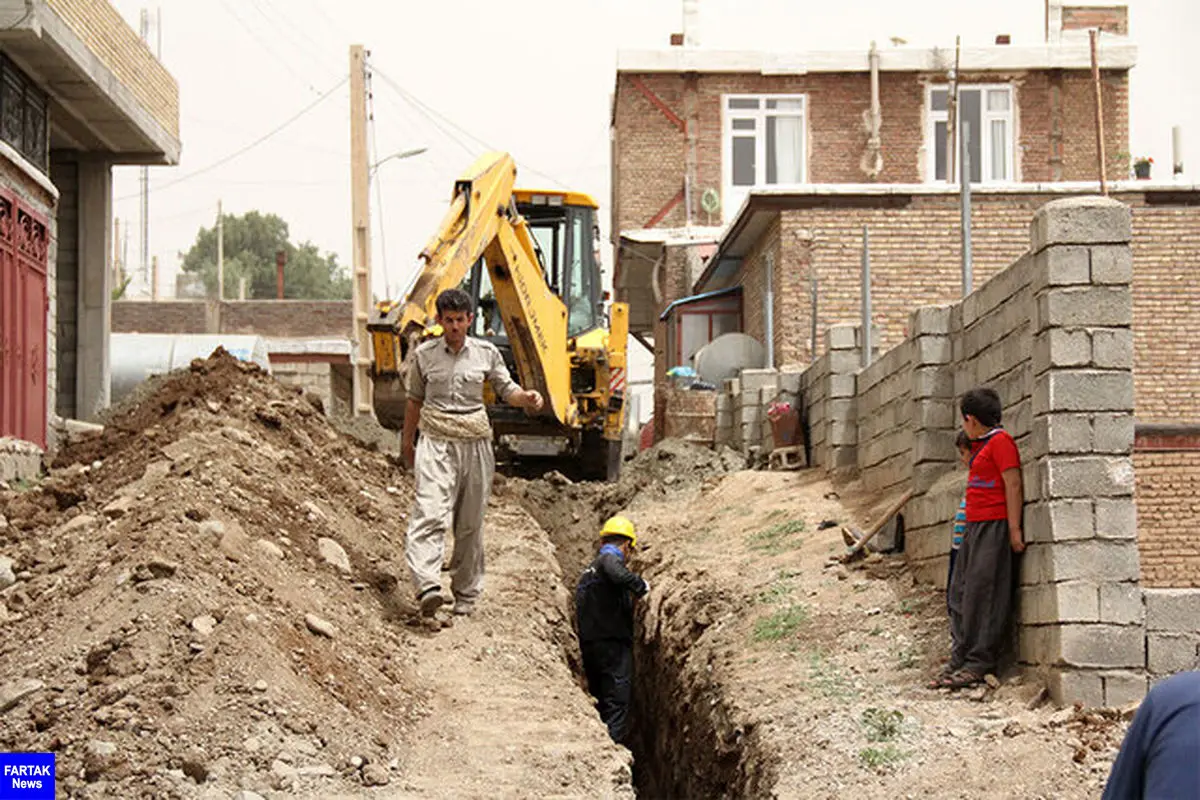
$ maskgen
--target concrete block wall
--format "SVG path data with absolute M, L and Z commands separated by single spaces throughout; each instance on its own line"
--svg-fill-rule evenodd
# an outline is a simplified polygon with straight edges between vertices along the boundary
M 827 420 L 830 385 L 829 374 L 830 356 L 827 352 L 812 363 L 800 376 L 800 390 L 808 425 L 810 466 L 828 470 L 830 461 L 829 426 Z
M 964 491 L 963 474 L 955 469 L 954 435 L 960 424 L 956 400 L 969 388 L 981 385 L 995 387 L 1004 405 L 1005 426 L 1018 442 L 1024 466 L 1026 552 L 1022 560 L 1019 612 L 1019 661 L 1044 673 L 1056 700 L 1118 706 L 1140 697 L 1146 691 L 1146 620 L 1140 576 L 1132 460 L 1133 437 L 1132 258 L 1129 208 L 1111 199 L 1088 197 L 1053 201 L 1036 212 L 1030 230 L 1030 251 L 957 304 L 921 308 L 910 315 L 907 337 L 860 372 L 849 354 L 832 349 L 835 341 L 851 345 L 853 326 L 830 330 L 829 361 L 814 363 L 802 378 L 810 417 L 825 427 L 824 450 L 818 449 L 820 467 L 833 473 L 834 387 L 840 368 L 851 368 L 852 389 L 842 408 L 849 406 L 855 437 L 841 446 L 856 452 L 852 463 L 869 491 L 915 493 L 905 511 L 906 551 L 918 576 L 944 586 L 950 523 Z M 1163 629 L 1158 639 L 1200 636 L 1200 621 L 1195 633 Z
M 331 370 L 332 364 L 317 362 L 292 362 L 272 360 L 271 366 L 273 374 L 280 383 L 292 386 L 297 386 L 320 397 L 327 414 L 332 414 L 334 407 L 334 399 Z
M 1192 589 L 1144 589 L 1147 669 L 1152 680 L 1179 672 L 1200 669 L 1200 591 Z

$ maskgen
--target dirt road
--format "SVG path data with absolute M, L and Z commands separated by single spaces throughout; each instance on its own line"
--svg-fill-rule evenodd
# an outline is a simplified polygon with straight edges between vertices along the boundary
M 488 583 L 476 615 L 434 633 L 416 625 L 401 554 L 412 486 L 391 459 L 334 430 L 308 400 L 227 356 L 218 356 L 154 384 L 112 415 L 102 437 L 72 444 L 38 485 L 0 488 L 0 555 L 12 559 L 13 584 L 0 590 L 0 748 L 57 752 L 59 796 L 84 798 L 633 797 L 744 797 L 1088 797 L 1097 795 L 1125 722 L 1112 716 L 1026 705 L 1041 687 L 1018 678 L 997 689 L 949 696 L 920 688 L 945 647 L 942 597 L 913 586 L 901 559 L 875 558 L 851 570 L 828 562 L 842 546 L 836 529 L 819 530 L 820 522 L 848 518 L 832 486 L 805 474 L 737 471 L 738 458 L 669 442 L 637 458 L 616 485 L 576 484 L 564 479 L 499 481 L 487 521 Z M 640 611 L 636 651 L 638 719 L 633 753 L 610 743 L 578 681 L 568 593 L 591 555 L 599 522 L 619 510 L 634 517 L 646 545 L 639 562 L 655 589 Z

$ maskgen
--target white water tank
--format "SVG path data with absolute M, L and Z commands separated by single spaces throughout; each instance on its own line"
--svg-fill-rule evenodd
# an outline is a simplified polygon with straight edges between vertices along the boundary
M 753 337 L 738 331 L 721 335 L 697 351 L 694 360 L 696 372 L 701 380 L 719 387 L 725 379 L 736 377 L 742 369 L 757 369 L 765 366 L 765 351 L 761 343 Z
M 165 334 L 115 333 L 110 336 L 111 402 L 116 404 L 147 378 L 186 367 L 195 359 L 208 357 L 220 346 L 240 360 L 257 364 L 270 372 L 269 356 L 266 342 L 262 337 L 250 335 Z

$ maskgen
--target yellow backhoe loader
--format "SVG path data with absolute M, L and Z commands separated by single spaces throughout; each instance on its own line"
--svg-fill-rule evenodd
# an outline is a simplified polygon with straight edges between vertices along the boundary
M 500 456 L 540 457 L 590 479 L 615 480 L 621 464 L 628 316 L 628 305 L 614 302 L 606 309 L 599 264 L 595 201 L 580 192 L 515 190 L 516 166 L 509 154 L 490 153 L 481 157 L 455 183 L 450 205 L 437 232 L 420 254 L 423 268 L 403 302 L 378 302 L 368 323 L 373 352 L 374 407 L 380 423 L 389 429 L 402 430 L 406 396 L 404 381 L 414 347 L 434 330 L 437 294 L 448 288 L 465 288 L 477 306 L 470 334 L 496 343 L 513 374 L 525 389 L 538 389 L 547 402 L 537 416 L 495 401 L 485 385 L 485 394 Z

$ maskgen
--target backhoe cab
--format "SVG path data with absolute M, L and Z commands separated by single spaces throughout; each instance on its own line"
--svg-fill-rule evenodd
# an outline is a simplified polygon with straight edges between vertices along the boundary
M 580 192 L 514 190 L 515 166 L 507 154 L 491 154 L 480 159 L 459 182 L 441 229 L 421 254 L 425 265 L 404 303 L 380 302 L 367 325 L 372 337 L 375 410 L 381 424 L 396 431 L 403 427 L 407 359 L 417 343 L 433 333 L 436 297 L 444 288 L 459 287 L 470 293 L 477 309 L 470 334 L 494 342 L 523 386 L 540 390 L 547 399 L 546 409 L 536 416 L 495 401 L 485 385 L 485 394 L 500 456 L 541 457 L 590 479 L 616 479 L 621 463 L 628 312 L 626 304 L 613 303 L 606 318 L 597 246 L 596 202 Z

